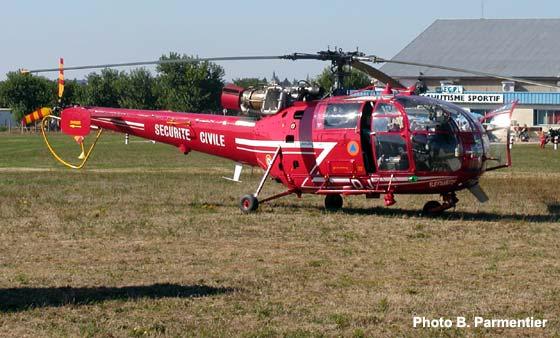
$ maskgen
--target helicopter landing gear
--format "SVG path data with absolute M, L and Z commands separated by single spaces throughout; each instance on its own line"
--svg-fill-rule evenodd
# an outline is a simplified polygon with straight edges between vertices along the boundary
M 458 201 L 459 201 L 454 192 L 443 194 L 442 193 L 443 203 L 438 202 L 433 200 L 428 202 L 424 205 L 422 214 L 426 216 L 438 216 L 442 214 L 446 210 L 455 207 Z
M 283 192 L 263 199 L 259 201 L 256 195 L 245 195 L 241 198 L 240 203 L 240 210 L 245 213 L 249 213 L 253 212 L 257 210 L 259 205 L 266 202 L 288 195 L 295 194 L 299 197 L 301 197 L 301 191 L 294 189 L 290 189 Z
M 325 209 L 329 211 L 336 211 L 341 209 L 343 205 L 343 199 L 341 195 L 339 194 L 329 194 L 325 196 L 324 205 L 325 205 Z
M 268 166 L 254 194 L 245 195 L 241 198 L 240 203 L 240 210 L 244 213 L 250 213 L 256 211 L 258 208 L 259 204 L 285 196 L 295 193 L 298 197 L 301 197 L 301 191 L 297 189 L 293 188 L 289 189 L 285 191 L 263 199 L 259 201 L 258 196 L 262 190 L 272 168 L 276 161 L 281 155 L 281 148 L 279 145 L 272 158 L 268 164 Z
M 384 200 L 385 206 L 387 206 L 387 207 L 395 204 L 396 202 L 394 198 L 394 194 L 391 192 L 390 192 L 385 195 Z
M 436 216 L 441 215 L 443 211 L 441 203 L 437 201 L 433 200 L 426 202 L 423 208 L 422 214 L 426 216 Z
M 257 210 L 259 203 L 258 198 L 252 195 L 246 195 L 241 198 L 240 203 L 240 207 L 241 211 L 245 213 L 249 213 Z

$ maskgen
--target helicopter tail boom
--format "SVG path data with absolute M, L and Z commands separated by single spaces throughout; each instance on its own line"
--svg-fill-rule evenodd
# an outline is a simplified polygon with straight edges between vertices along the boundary
M 192 150 L 230 159 L 234 161 L 251 165 L 257 165 L 254 154 L 237 150 L 236 139 L 253 138 L 256 122 L 237 117 L 207 114 L 173 112 L 93 107 L 72 107 L 62 111 L 60 119 L 61 130 L 66 134 L 75 137 L 84 137 L 88 135 L 91 129 L 110 130 L 176 146 L 182 153 L 187 154 Z

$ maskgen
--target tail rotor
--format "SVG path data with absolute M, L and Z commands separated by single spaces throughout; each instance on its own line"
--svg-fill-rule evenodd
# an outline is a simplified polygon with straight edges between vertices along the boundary
M 41 121 L 47 116 L 51 115 L 55 112 L 61 109 L 63 93 L 64 93 L 64 83 L 65 85 L 64 76 L 64 62 L 63 58 L 59 58 L 59 72 L 57 84 L 58 85 L 57 92 L 57 106 L 53 107 L 41 107 L 30 113 L 24 116 L 22 120 L 22 125 L 25 126 L 29 125 L 37 121 Z M 27 71 L 23 71 L 23 73 L 30 73 Z
M 92 144 L 86 153 L 84 145 L 84 140 L 90 131 L 90 120 L 89 113 L 77 107 L 69 109 L 63 110 L 62 101 L 65 86 L 64 71 L 64 59 L 60 57 L 59 61 L 57 85 L 57 105 L 54 107 L 42 107 L 29 114 L 25 115 L 21 124 L 25 126 L 40 120 L 41 131 L 45 142 L 52 155 L 61 163 L 70 168 L 79 169 L 85 165 L 101 134 L 102 129 L 99 129 L 95 138 Z M 73 138 L 79 146 L 81 151 L 77 158 L 82 161 L 78 164 L 70 163 L 61 158 L 55 151 L 47 137 L 46 128 L 50 120 L 56 120 L 59 124 L 62 132 L 73 137 Z M 31 73 L 25 70 L 21 73 Z

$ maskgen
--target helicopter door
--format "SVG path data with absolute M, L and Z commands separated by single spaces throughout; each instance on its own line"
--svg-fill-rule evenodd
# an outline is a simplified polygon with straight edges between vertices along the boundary
M 372 126 L 372 134 L 371 139 L 373 146 L 375 161 L 378 171 L 409 171 L 410 165 L 407 142 L 404 136 L 405 129 L 403 116 L 400 112 L 393 104 L 382 102 L 378 102 L 373 113 Z
M 493 170 L 511 166 L 511 153 L 510 149 L 511 135 L 511 117 L 512 113 L 518 101 L 513 101 L 487 114 L 481 121 L 486 132 L 483 136 L 484 140 L 485 149 L 484 149 L 486 161 L 486 171 Z
M 369 174 L 375 172 L 375 166 L 373 157 L 374 153 L 372 147 L 371 139 L 372 131 L 372 120 L 373 108 L 375 104 L 374 102 L 366 102 L 362 111 L 362 115 L 360 119 L 360 142 L 362 146 L 363 151 L 362 152 L 364 165 L 367 173 Z

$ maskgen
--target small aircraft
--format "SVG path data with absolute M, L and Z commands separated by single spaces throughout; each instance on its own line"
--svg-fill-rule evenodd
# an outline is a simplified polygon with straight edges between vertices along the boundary
M 482 203 L 489 199 L 479 184 L 479 179 L 484 172 L 510 166 L 510 121 L 516 102 L 511 102 L 480 118 L 454 104 L 420 95 L 416 86 L 408 87 L 366 63 L 399 63 L 452 70 L 545 86 L 549 85 L 526 80 L 456 68 L 385 59 L 355 51 L 329 50 L 311 54 L 296 53 L 280 56 L 227 57 L 169 60 L 71 67 L 64 69 L 61 61 L 59 68 L 31 70 L 25 72 L 34 73 L 59 71 L 59 98 L 62 94 L 64 70 L 86 69 L 171 63 L 243 60 L 300 59 L 331 61 L 335 85 L 326 96 L 322 89 L 304 81 L 298 86 L 286 88 L 273 84 L 258 88 L 243 88 L 230 84 L 224 86 L 221 98 L 222 108 L 241 112 L 239 116 L 76 106 L 61 109 L 59 117 L 46 110 L 34 112 L 37 119 L 42 118 L 41 126 L 47 146 L 56 159 L 70 168 L 78 169 L 84 167 L 104 128 L 175 146 L 182 154 L 197 151 L 236 161 L 233 180 L 239 181 L 242 165 L 257 166 L 265 171 L 254 193 L 241 197 L 239 206 L 244 213 L 255 212 L 260 204 L 288 195 L 317 194 L 325 196 L 323 205 L 330 210 L 343 208 L 343 196 L 363 195 L 367 198 L 380 198 L 383 194 L 385 206 L 394 205 L 396 194 L 440 194 L 441 201 L 430 200 L 424 205 L 423 214 L 436 215 L 458 204 L 457 191 L 467 189 Z M 74 137 L 82 147 L 81 163 L 76 165 L 64 160 L 53 150 L 44 128 L 51 119 L 59 120 L 62 132 Z M 377 92 L 374 87 L 348 95 L 342 84 L 349 65 L 386 84 L 383 90 Z M 260 194 L 269 177 L 281 182 L 286 188 L 284 192 L 263 198 Z M 83 139 L 92 129 L 97 129 L 97 134 L 88 151 L 84 152 Z

